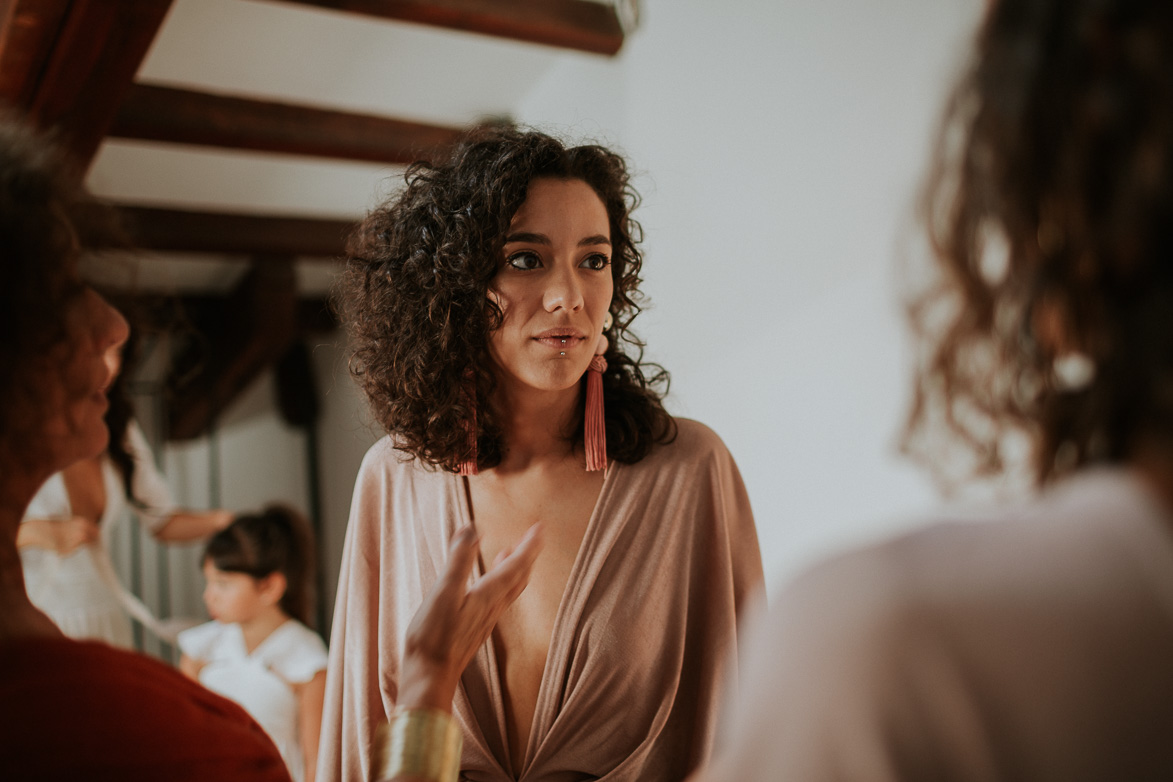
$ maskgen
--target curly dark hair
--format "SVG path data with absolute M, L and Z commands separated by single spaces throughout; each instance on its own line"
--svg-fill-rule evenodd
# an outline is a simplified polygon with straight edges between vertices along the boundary
M 627 464 L 643 459 L 653 445 L 675 436 L 675 423 L 661 403 L 670 377 L 660 366 L 642 362 L 643 344 L 628 329 L 640 310 L 641 228 L 631 215 L 639 200 L 622 157 L 598 145 L 568 147 L 545 133 L 500 126 L 471 131 L 442 163 L 417 162 L 407 169 L 404 190 L 370 214 L 351 239 L 347 269 L 337 293 L 355 347 L 350 368 L 370 399 L 376 416 L 401 451 L 428 464 L 452 470 L 469 454 L 466 422 L 472 420 L 474 394 L 478 464 L 482 469 L 499 465 L 503 452 L 502 429 L 487 401 L 496 386 L 488 355 L 489 335 L 502 324 L 502 312 L 487 294 L 502 263 L 504 242 L 510 221 L 525 199 L 530 182 L 539 177 L 578 179 L 590 185 L 604 204 L 610 223 L 614 293 L 609 307 L 614 319 L 603 382 L 608 457 Z M 581 442 L 581 426 L 570 436 Z
M 127 246 L 112 210 L 96 201 L 85 191 L 75 170 L 59 150 L 11 115 L 0 115 L 0 335 L 0 364 L 5 374 L 0 387 L 0 443 L 20 443 L 22 449 L 35 448 L 44 417 L 52 411 L 44 410 L 43 366 L 45 356 L 67 339 L 66 316 L 70 303 L 85 291 L 78 270 L 79 259 L 85 252 Z
M 1017 0 L 994 3 L 978 36 L 975 59 L 949 101 L 922 207 L 936 264 L 933 282 L 911 301 L 910 315 L 923 349 L 914 405 L 905 437 L 905 448 L 926 457 L 935 431 L 959 435 L 980 474 L 1003 468 L 1007 433 L 1024 432 L 1033 446 L 1033 471 L 1040 483 L 1088 463 L 1126 461 L 1141 435 L 1173 441 L 1173 5 L 1164 0 Z M 1079 373 L 1060 371 L 1074 360 Z

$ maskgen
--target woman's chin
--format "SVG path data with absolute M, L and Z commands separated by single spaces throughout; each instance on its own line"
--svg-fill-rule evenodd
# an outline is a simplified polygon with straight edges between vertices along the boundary
M 534 377 L 529 384 L 532 389 L 536 391 L 550 393 L 561 393 L 576 389 L 586 371 L 576 371 L 572 368 L 565 368 L 546 372 Z
M 518 368 L 514 371 L 500 372 L 498 380 L 511 388 L 513 393 L 530 393 L 534 392 L 557 393 L 577 388 L 587 370 L 587 366 L 581 366 L 579 362 L 572 362 L 568 360 L 556 360 Z

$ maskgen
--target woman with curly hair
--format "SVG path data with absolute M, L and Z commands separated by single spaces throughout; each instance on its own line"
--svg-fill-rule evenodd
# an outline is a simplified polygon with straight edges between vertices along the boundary
M 967 469 L 999 471 L 1012 433 L 1030 443 L 1039 496 L 994 512 L 989 519 L 945 523 L 823 563 L 801 577 L 775 601 L 767 628 L 746 658 L 741 702 L 726 730 L 732 741 L 704 780 L 1165 780 L 1173 778 L 1173 312 L 1173 5 L 1163 0 L 995 0 L 977 39 L 977 56 L 950 102 L 923 207 L 937 272 L 910 312 L 924 350 L 907 444 L 956 476 L 938 435 L 951 434 Z
M 289 779 L 278 752 L 261 729 L 239 707 L 207 691 L 161 662 L 99 642 L 70 640 L 27 597 L 17 539 L 22 518 L 33 495 L 50 476 L 82 460 L 97 458 L 108 445 L 106 392 L 113 381 L 109 352 L 128 338 L 126 320 L 85 282 L 79 269 L 84 257 L 123 244 L 111 210 L 88 195 L 59 154 L 8 117 L 0 117 L 0 334 L 0 549 L 0 761 L 5 779 L 240 780 L 280 782 Z
M 473 132 L 443 162 L 411 166 L 405 190 L 370 215 L 354 238 L 341 299 L 354 344 L 352 368 L 388 435 L 367 453 L 356 487 L 336 604 L 319 770 L 321 779 L 369 780 L 376 729 L 397 711 L 410 620 L 442 573 L 447 541 L 465 525 L 474 525 L 482 556 L 475 573 L 516 547 L 530 548 L 539 523 L 544 543 L 526 591 L 504 614 L 461 678 L 458 668 L 448 684 L 456 698 L 434 698 L 437 709 L 453 709 L 465 742 L 460 774 L 472 780 L 540 779 L 679 780 L 708 756 L 723 667 L 736 656 L 738 619 L 763 578 L 748 499 L 733 460 L 715 433 L 698 423 L 671 418 L 660 402 L 668 374 L 642 362 L 642 344 L 628 331 L 639 310 L 640 230 L 631 213 L 637 201 L 623 159 L 599 146 L 568 147 L 543 133 L 499 128 Z

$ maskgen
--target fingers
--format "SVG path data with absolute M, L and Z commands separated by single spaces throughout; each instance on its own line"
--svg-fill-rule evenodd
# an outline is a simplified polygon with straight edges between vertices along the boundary
M 530 528 L 512 551 L 502 558 L 494 566 L 474 587 L 474 591 L 489 604 L 503 601 L 502 610 L 522 592 L 529 579 L 535 561 L 541 548 L 542 524 L 535 524 Z
M 449 557 L 438 580 L 439 588 L 446 591 L 458 589 L 462 592 L 475 563 L 479 545 L 479 541 L 473 526 L 465 526 L 453 536 L 449 549 Z

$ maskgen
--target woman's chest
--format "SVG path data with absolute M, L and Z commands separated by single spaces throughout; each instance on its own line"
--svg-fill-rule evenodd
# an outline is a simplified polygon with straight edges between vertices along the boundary
M 498 673 L 506 699 L 506 718 L 512 753 L 518 762 L 525 747 L 560 616 L 582 558 L 590 553 L 582 551 L 603 483 L 603 475 L 578 473 L 566 481 L 520 483 L 482 482 L 470 492 L 472 514 L 481 540 L 482 569 L 490 569 L 498 557 L 509 551 L 534 523 L 543 524 L 543 546 L 525 590 L 500 618 L 492 637 Z
M 501 619 L 498 636 L 508 640 L 508 648 L 536 647 L 544 657 L 563 597 L 581 551 L 602 486 L 603 475 L 579 473 L 568 479 L 481 483 L 471 486 L 470 498 L 472 513 L 480 539 L 482 570 L 489 570 L 500 556 L 510 551 L 533 524 L 541 523 L 543 544 L 526 589 Z
M 81 516 L 96 523 L 101 521 L 106 507 L 107 497 L 101 458 L 83 460 L 68 467 L 62 473 L 63 480 L 71 511 L 74 516 Z

